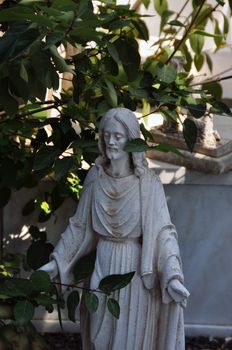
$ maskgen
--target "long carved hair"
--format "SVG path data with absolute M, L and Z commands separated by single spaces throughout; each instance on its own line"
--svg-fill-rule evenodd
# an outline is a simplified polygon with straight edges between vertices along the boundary
M 141 137 L 140 130 L 138 121 L 134 113 L 130 110 L 126 108 L 121 108 L 113 108 L 108 111 L 101 120 L 99 127 L 99 139 L 98 144 L 100 155 L 96 160 L 96 165 L 105 168 L 110 162 L 106 154 L 106 147 L 104 139 L 104 129 L 107 122 L 117 120 L 125 129 L 127 134 L 128 140 L 132 140 Z M 135 175 L 139 177 L 147 171 L 148 167 L 147 161 L 146 161 L 144 152 L 132 152 L 131 155 L 132 167 L 133 165 Z

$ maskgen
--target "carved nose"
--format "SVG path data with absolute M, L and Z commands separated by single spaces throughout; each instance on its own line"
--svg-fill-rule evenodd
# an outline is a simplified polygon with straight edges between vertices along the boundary
M 109 139 L 109 145 L 114 145 L 115 143 L 115 141 L 112 135 L 111 135 Z

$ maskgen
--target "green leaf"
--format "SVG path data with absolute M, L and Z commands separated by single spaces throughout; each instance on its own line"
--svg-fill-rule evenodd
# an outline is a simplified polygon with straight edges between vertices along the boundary
M 202 102 L 201 102 L 194 104 L 190 104 L 187 106 L 189 110 L 189 111 L 192 115 L 193 116 L 196 118 L 201 118 L 206 112 L 206 103 Z
M 179 117 L 176 111 L 174 110 L 175 111 L 167 110 L 163 110 L 162 108 L 161 112 L 167 119 L 172 121 L 177 122 L 177 121 L 179 118 Z
M 140 131 L 141 131 L 143 136 L 145 140 L 153 140 L 153 136 L 146 128 L 142 122 L 140 125 Z
M 129 284 L 133 277 L 135 273 L 136 272 L 129 272 L 131 273 L 122 274 L 118 274 L 107 276 L 101 280 L 98 288 L 106 293 L 110 293 L 114 291 L 119 290 L 125 287 Z
M 145 23 L 145 22 L 138 18 L 139 19 L 133 20 L 132 21 L 133 25 L 134 25 L 138 32 L 138 39 L 141 39 L 147 41 L 149 40 L 149 32 L 147 27 Z
M 109 300 L 108 298 L 107 305 L 108 309 L 111 314 L 118 319 L 119 319 L 120 313 L 120 306 L 116 300 L 112 298 L 110 298 Z
M 232 12 L 232 0 L 229 0 L 229 5 Z
M 94 251 L 86 255 L 78 260 L 73 269 L 74 280 L 77 282 L 81 281 L 90 276 L 91 276 L 92 273 L 94 269 L 96 257 L 96 250 L 94 250 Z
M 107 44 L 107 48 L 110 55 L 114 60 L 116 63 L 120 63 L 120 59 L 119 54 L 117 50 L 117 49 L 113 43 L 108 42 Z
M 158 13 L 161 17 L 163 13 L 168 10 L 168 5 L 167 0 L 154 0 L 155 9 L 157 13 Z
M 190 43 L 191 47 L 196 54 L 199 55 L 202 51 L 204 44 L 204 37 L 203 35 L 195 34 L 191 34 L 189 38 L 190 38 Z
M 220 83 L 214 82 L 216 83 L 206 83 L 202 85 L 203 89 L 207 91 L 212 95 L 218 100 L 220 100 L 222 97 L 223 90 L 222 89 L 222 85 L 221 87 Z
M 129 141 L 124 148 L 124 151 L 129 152 L 144 152 L 148 149 L 148 145 L 147 145 L 146 141 L 143 140 L 138 138 L 139 139 L 134 139 Z
M 23 65 L 23 61 L 21 61 L 20 64 L 20 70 L 19 74 L 22 79 L 26 82 L 28 82 L 28 76 L 27 71 L 24 64 Z
M 16 114 L 18 109 L 18 100 L 17 102 L 16 98 L 12 97 L 9 91 L 9 82 L 7 78 L 5 79 L 0 80 L 0 108 L 1 108 L 6 111 L 6 113 L 12 116 Z
M 30 296 L 33 291 L 33 287 L 31 281 L 26 279 L 18 278 L 13 278 L 6 280 L 2 286 L 1 284 L 1 294 L 4 294 L 11 297 L 23 297 Z
M 224 6 L 225 4 L 225 2 L 221 0 L 216 0 L 216 1 L 219 5 Z
M 135 39 L 131 38 L 124 39 L 120 38 L 114 42 L 114 44 L 116 48 L 123 66 L 123 68 L 126 73 L 129 80 L 130 81 L 134 80 L 137 77 L 139 70 L 141 58 L 138 49 L 138 45 Z
M 224 35 L 227 35 L 229 31 L 229 21 L 226 15 L 224 13 L 223 16 L 224 22 L 223 31 Z
M 187 118 L 186 118 L 183 124 L 183 133 L 186 144 L 191 152 L 193 152 L 194 147 L 197 140 L 198 131 L 196 126 L 194 122 L 191 120 Z
M 230 109 L 225 103 L 221 101 L 216 101 L 218 102 L 213 103 L 213 106 L 216 111 L 217 112 L 224 113 L 230 115 L 232 115 L 232 113 Z
M 33 199 L 32 199 L 28 201 L 24 206 L 22 210 L 22 215 L 25 216 L 30 215 L 36 208 L 35 200 Z
M 179 21 L 177 20 L 173 20 L 167 23 L 168 24 L 172 26 L 183 27 L 185 27 L 185 25 Z
M 206 61 L 209 68 L 210 72 L 212 72 L 213 65 L 211 57 L 206 53 L 205 52 Z
M 216 38 L 218 37 L 222 37 L 222 35 L 220 34 L 214 34 L 206 32 L 202 30 L 194 30 L 192 33 L 195 35 L 199 35 L 203 36 Z
M 52 305 L 57 303 L 57 301 L 49 296 L 49 295 L 42 294 L 38 296 L 35 299 L 35 300 L 39 305 L 48 306 Z
M 55 162 L 55 175 L 57 180 L 59 180 L 65 177 L 71 170 L 75 164 L 75 158 L 72 156 L 67 156 L 60 159 L 58 158 Z
M 39 150 L 35 156 L 34 165 L 34 169 L 36 170 L 40 170 L 48 167 L 52 165 L 56 158 L 61 152 L 62 151 L 58 149 L 53 146 L 44 146 Z
M 116 107 L 118 106 L 118 102 L 117 93 L 113 84 L 110 80 L 106 79 L 105 78 L 106 87 L 103 87 L 103 93 L 108 103 L 111 107 Z
M 79 292 L 76 290 L 74 291 L 73 291 L 68 295 L 67 302 L 68 313 L 68 317 L 71 321 L 75 323 L 75 313 L 80 300 Z
M 160 28 L 160 32 L 161 34 L 164 27 L 168 22 L 169 18 L 174 14 L 174 12 L 169 10 L 167 10 L 163 12 L 161 17 Z M 176 31 L 174 28 L 170 28 L 164 31 L 166 32 L 164 33 L 168 32 L 172 32 L 173 35 Z
M 93 293 L 85 293 L 84 296 L 84 300 L 87 310 L 91 313 L 92 313 L 96 312 L 98 307 L 99 301 L 97 296 Z
M 49 262 L 49 257 L 52 252 L 54 248 L 52 244 L 50 243 L 45 243 L 41 241 L 37 241 L 32 243 L 29 247 L 27 251 L 27 262 L 30 267 L 35 270 L 39 268 L 43 265 Z
M 34 308 L 33 304 L 29 301 L 25 300 L 26 301 L 20 301 L 15 304 L 13 311 L 14 316 L 16 324 L 19 326 L 23 326 L 29 323 L 32 319 L 34 315 Z
M 202 53 L 199 55 L 195 55 L 194 58 L 194 63 L 197 70 L 198 71 L 200 71 L 204 63 L 204 55 Z
M 61 73 L 65 72 L 69 72 L 70 73 L 75 74 L 74 70 L 69 67 L 64 58 L 59 55 L 57 48 L 55 45 L 51 45 L 49 48 L 49 49 L 51 53 L 52 58 L 57 70 Z
M 119 69 L 117 63 L 112 58 L 107 56 L 106 58 L 105 58 L 101 61 L 106 72 L 107 72 L 115 76 L 117 76 L 119 72 Z
M 41 270 L 41 271 L 34 271 L 30 277 L 31 283 L 32 281 L 33 289 L 36 291 L 41 291 L 46 292 L 50 290 L 51 288 L 51 282 L 50 277 L 47 272 Z
M 10 188 L 5 187 L 1 187 L 3 188 L 0 188 L 0 208 L 3 208 L 9 201 L 11 196 L 11 192 Z
M 223 41 L 223 37 L 219 26 L 218 20 L 215 19 L 215 34 L 214 41 L 217 48 L 218 49 L 219 49 Z
M 180 156 L 183 156 L 181 152 L 174 146 L 169 144 L 165 144 L 163 143 L 161 144 L 160 144 L 156 146 L 151 146 L 150 149 L 151 149 L 163 152 L 171 152 L 176 154 Z
M 142 0 L 142 3 L 147 10 L 150 4 L 150 0 Z
M 177 73 L 175 69 L 170 65 L 165 65 L 161 63 L 158 63 L 156 66 L 155 71 L 158 79 L 162 82 L 169 84 L 175 81 L 176 77 L 177 77 Z
M 27 7 L 19 6 L 15 6 L 6 9 L 2 9 L 0 13 L 0 22 L 22 21 L 26 22 L 27 20 L 32 21 L 32 22 L 43 26 L 52 28 L 54 25 L 53 21 L 49 20 L 47 17 L 40 15 L 36 14 L 35 15 L 33 10 Z
M 45 50 L 58 43 L 64 38 L 64 33 L 58 32 L 52 32 L 54 33 L 49 33 L 46 38 L 46 45 L 44 46 L 44 50 Z

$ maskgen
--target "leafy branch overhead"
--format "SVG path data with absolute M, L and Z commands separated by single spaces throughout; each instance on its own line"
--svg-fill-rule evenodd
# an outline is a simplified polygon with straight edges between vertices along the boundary
M 142 16 L 128 5 L 100 2 L 96 5 L 87 0 L 69 0 L 65 1 L 55 0 L 51 2 L 22 0 L 17 2 L 5 1 L 0 8 L 0 22 L 3 35 L 0 39 L 0 189 L 3 206 L 8 202 L 12 189 L 36 186 L 46 175 L 53 179 L 56 193 L 60 204 L 68 196 L 75 198 L 78 192 L 72 185 L 74 173 L 80 180 L 79 189 L 86 173 L 82 168 L 82 159 L 91 165 L 97 156 L 97 134 L 99 119 L 110 107 L 123 106 L 133 110 L 141 107 L 146 115 L 154 110 L 171 120 L 178 120 L 183 112 L 195 116 L 199 112 L 202 116 L 205 110 L 224 113 L 230 113 L 229 109 L 219 101 L 220 90 L 217 82 L 204 85 L 201 89 L 191 86 L 190 66 L 194 62 L 199 69 L 205 58 L 210 66 L 210 57 L 202 53 L 205 36 L 212 36 L 218 50 L 224 43 L 228 28 L 227 19 L 223 15 L 224 31 L 219 30 L 214 14 L 223 5 L 221 0 L 214 7 L 206 1 L 193 1 L 193 13 L 183 21 L 182 10 L 177 13 L 170 11 L 166 0 L 155 0 L 155 9 L 161 17 L 160 38 L 156 44 L 154 54 L 142 62 L 139 50 L 139 40 L 149 41 L 149 32 Z M 40 207 L 43 213 L 41 220 L 48 219 L 58 207 L 52 199 L 55 195 L 51 192 L 33 204 L 34 208 Z M 179 54 L 184 60 L 184 69 L 178 72 L 174 67 L 172 57 L 178 60 Z M 215 24 L 215 33 L 206 32 L 205 27 L 209 19 Z M 48 89 L 61 92 L 48 99 Z M 189 51 L 186 41 L 190 43 L 194 56 Z M 202 105 L 197 102 L 200 97 Z

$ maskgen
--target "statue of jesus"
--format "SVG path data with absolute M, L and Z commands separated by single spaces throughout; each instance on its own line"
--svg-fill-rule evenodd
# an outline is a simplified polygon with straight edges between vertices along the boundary
M 99 131 L 99 150 L 100 154 L 92 168 L 88 172 L 76 213 L 70 220 L 68 226 L 54 250 L 51 256 L 51 261 L 42 267 L 52 277 L 59 275 L 62 284 L 71 284 L 73 280 L 72 271 L 76 261 L 96 248 L 97 253 L 94 270 L 90 280 L 90 289 L 97 289 L 100 281 L 106 276 L 114 274 L 124 274 L 135 270 L 135 274 L 130 284 L 120 290 L 115 292 L 114 297 L 119 303 L 121 310 L 119 320 L 115 319 L 106 307 L 107 296 L 101 293 L 99 297 L 99 308 L 94 314 L 81 314 L 81 325 L 83 346 L 83 350 L 185 350 L 184 335 L 183 310 L 189 293 L 183 284 L 183 276 L 176 230 L 171 222 L 162 185 L 157 175 L 149 169 L 143 152 L 128 153 L 124 149 L 127 142 L 140 137 L 140 129 L 138 121 L 134 113 L 125 108 L 113 108 L 107 112 L 100 122 Z

